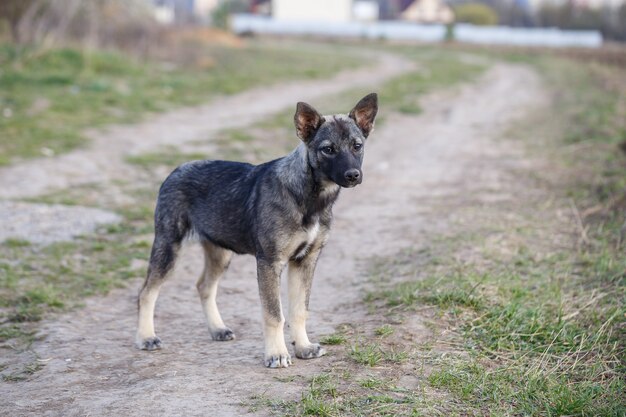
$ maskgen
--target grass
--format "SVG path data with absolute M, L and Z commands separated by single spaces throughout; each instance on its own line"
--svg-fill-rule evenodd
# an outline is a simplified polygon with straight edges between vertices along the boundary
M 363 343 L 359 341 L 356 341 L 351 344 L 349 355 L 352 360 L 358 364 L 373 367 L 383 363 L 403 363 L 409 356 L 407 352 L 402 350 L 395 350 L 397 349 L 392 347 L 384 348 L 380 343 Z
M 460 409 L 474 410 L 475 414 L 518 415 L 623 415 L 626 404 L 621 393 L 626 389 L 624 374 L 625 335 L 623 330 L 626 258 L 622 253 L 605 250 L 598 252 L 588 249 L 581 253 L 564 250 L 545 257 L 530 256 L 526 248 L 511 259 L 490 258 L 486 266 L 452 262 L 443 266 L 444 275 L 426 273 L 423 277 L 398 284 L 380 284 L 382 288 L 369 294 L 366 300 L 378 310 L 409 313 L 426 305 L 434 306 L 440 321 L 458 329 L 462 339 L 459 344 L 470 356 L 456 355 L 435 365 L 428 379 L 432 387 L 453 393 L 461 402 Z M 390 259 L 389 269 L 404 271 L 405 276 L 415 275 L 409 266 L 416 264 L 407 256 L 400 268 L 397 259 Z M 442 264 L 427 269 L 441 271 Z M 454 240 L 465 241 L 461 235 Z
M 8 238 L 2 243 L 7 247 L 12 248 L 16 248 L 29 246 L 32 244 L 28 240 L 15 238 Z
M 274 400 L 266 398 L 254 398 L 251 410 L 255 411 L 261 408 L 270 408 L 274 415 L 297 416 L 317 416 L 334 417 L 350 415 L 359 416 L 394 416 L 399 415 L 408 416 L 431 415 L 428 410 L 432 411 L 427 398 L 420 394 L 396 386 L 388 380 L 372 376 L 356 381 L 335 370 L 331 370 L 311 377 L 299 401 L 290 401 Z
M 8 382 L 15 382 L 25 380 L 30 376 L 34 374 L 43 368 L 44 364 L 39 362 L 36 360 L 26 365 L 18 372 L 11 373 L 7 373 L 2 375 L 2 380 Z M 1 371 L 4 369 L 0 369 L 0 373 Z
M 383 337 L 386 337 L 394 333 L 394 329 L 391 325 L 387 324 L 386 324 L 374 330 L 375 335 Z
M 63 153 L 87 143 L 82 130 L 107 124 L 134 122 L 147 113 L 164 111 L 177 106 L 192 105 L 209 100 L 219 94 L 233 94 L 256 86 L 296 79 L 326 77 L 344 68 L 358 65 L 358 59 L 331 46 L 312 48 L 304 55 L 297 45 L 273 47 L 252 43 L 243 48 L 196 46 L 194 53 L 212 62 L 211 66 L 194 67 L 161 62 L 143 62 L 115 52 L 87 51 L 69 48 L 46 50 L 0 45 L 0 165 L 26 158 Z
M 326 345 L 339 345 L 344 344 L 347 340 L 347 338 L 343 335 L 339 333 L 329 335 L 325 336 L 320 339 L 320 343 Z
M 606 384 L 600 381 L 589 380 L 577 382 L 573 382 L 568 378 L 561 375 L 551 375 L 544 372 L 525 372 L 519 367 L 492 370 L 478 361 L 471 360 L 456 363 L 452 361 L 444 364 L 441 369 L 430 374 L 429 381 L 432 386 L 451 391 L 475 412 L 484 411 L 495 414 L 508 415 L 588 416 L 603 415 L 601 416 L 623 415 L 624 408 L 620 401 L 624 389 L 623 385 L 614 383 Z
M 357 342 L 352 345 L 349 355 L 356 363 L 373 367 L 379 364 L 383 359 L 383 353 L 379 345 L 375 344 L 361 344 Z

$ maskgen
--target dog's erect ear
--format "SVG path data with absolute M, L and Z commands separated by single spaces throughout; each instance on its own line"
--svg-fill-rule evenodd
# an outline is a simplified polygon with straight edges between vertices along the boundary
M 366 139 L 368 137 L 374 125 L 374 121 L 378 110 L 378 101 L 376 93 L 370 93 L 359 101 L 349 114 L 349 117 L 353 119 L 362 132 Z
M 313 138 L 316 132 L 324 121 L 324 119 L 313 107 L 306 103 L 298 101 L 295 115 L 294 116 L 294 121 L 297 132 L 297 136 L 306 143 Z

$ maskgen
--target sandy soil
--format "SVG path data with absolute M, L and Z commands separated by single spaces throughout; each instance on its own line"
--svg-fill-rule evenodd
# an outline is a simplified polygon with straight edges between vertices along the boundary
M 175 278 L 165 285 L 157 306 L 156 327 L 166 347 L 158 352 L 137 351 L 133 346 L 138 281 L 105 297 L 87 300 L 85 308 L 45 323 L 41 331 L 47 338 L 33 347 L 46 366 L 28 381 L 0 384 L 0 415 L 39 415 L 236 416 L 248 413 L 243 404 L 254 395 L 263 394 L 273 398 L 300 399 L 300 385 L 276 380 L 296 375 L 312 375 L 333 362 L 333 346 L 328 356 L 308 361 L 295 359 L 292 368 L 270 371 L 262 366 L 261 314 L 256 287 L 254 258 L 250 257 L 235 258 L 222 284 L 218 300 L 224 320 L 239 337 L 233 342 L 214 342 L 210 340 L 194 285 L 203 261 L 197 248 L 192 246 L 184 251 Z M 539 79 L 531 70 L 520 66 L 499 64 L 494 66 L 477 82 L 455 90 L 431 95 L 424 101 L 424 112 L 419 116 L 385 115 L 385 123 L 375 132 L 367 146 L 364 183 L 357 188 L 343 191 L 335 208 L 335 221 L 330 240 L 319 262 L 311 300 L 310 334 L 312 341 L 332 331 L 341 322 L 361 323 L 368 319 L 360 301 L 365 284 L 364 263 L 373 256 L 393 254 L 450 228 L 447 213 L 441 210 L 440 199 L 470 193 L 487 204 L 495 199 L 508 198 L 502 179 L 506 165 L 486 163 L 503 156 L 517 162 L 515 150 L 504 148 L 497 140 L 515 118 L 545 103 Z M 271 112 L 300 99 L 298 85 L 285 87 L 283 98 L 271 97 L 281 105 L 259 107 L 258 112 Z M 175 124 L 178 116 L 173 114 L 143 125 L 147 136 L 165 120 Z M 227 127 L 231 108 L 218 108 L 222 127 Z M 50 180 L 43 187 L 70 185 L 64 181 Z M 150 146 L 137 141 L 132 150 L 144 150 Z M 181 133 L 179 138 L 190 138 L 208 126 L 192 133 Z M 20 194 L 17 189 L 1 192 L 6 197 Z M 162 134 L 153 143 L 170 143 Z M 265 97 L 262 89 L 252 93 L 260 100 Z M 266 415 L 262 409 L 252 414 Z M 314 92 L 307 90 L 304 99 Z

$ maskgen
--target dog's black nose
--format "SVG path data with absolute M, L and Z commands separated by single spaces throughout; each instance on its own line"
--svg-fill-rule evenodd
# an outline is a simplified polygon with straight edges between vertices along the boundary
M 351 182 L 355 182 L 359 179 L 360 175 L 360 171 L 357 169 L 351 169 L 345 172 L 345 177 L 347 181 Z

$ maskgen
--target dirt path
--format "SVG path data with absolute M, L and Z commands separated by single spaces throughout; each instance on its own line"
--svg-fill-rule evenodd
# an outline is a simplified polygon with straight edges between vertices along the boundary
M 267 370 L 262 365 L 261 315 L 256 286 L 254 260 L 250 257 L 236 257 L 223 282 L 218 300 L 225 321 L 238 335 L 237 341 L 225 343 L 210 342 L 194 286 L 196 276 L 201 272 L 201 258 L 195 246 L 184 251 L 176 277 L 164 287 L 157 308 L 156 327 L 166 347 L 161 351 L 150 353 L 135 350 L 132 345 L 135 327 L 137 283 L 113 292 L 108 297 L 88 300 L 85 308 L 45 324 L 41 331 L 49 336 L 33 348 L 47 365 L 30 380 L 0 385 L 0 415 L 40 415 L 237 416 L 247 413 L 241 404 L 256 394 L 289 400 L 300 398 L 299 384 L 276 380 L 298 375 L 313 375 L 333 362 L 333 346 L 329 356 L 313 361 L 294 360 L 294 366 L 283 370 Z M 527 68 L 510 65 L 495 65 L 480 80 L 457 91 L 432 95 L 424 102 L 424 113 L 418 117 L 387 115 L 385 124 L 375 132 L 367 150 L 364 183 L 355 189 L 343 191 L 335 210 L 335 222 L 330 241 L 319 262 L 311 302 L 310 332 L 313 339 L 330 332 L 340 323 L 366 321 L 365 312 L 359 302 L 364 286 L 363 262 L 375 255 L 389 255 L 449 228 L 447 213 L 437 212 L 441 199 L 469 193 L 487 203 L 495 198 L 506 198 L 506 191 L 501 188 L 502 165 L 485 163 L 494 158 L 515 156 L 515 151 L 494 144 L 515 116 L 544 103 L 539 78 Z M 269 100 L 289 103 L 301 98 L 294 87 L 285 89 L 285 98 Z M 62 186 L 67 184 L 50 183 L 46 186 Z

